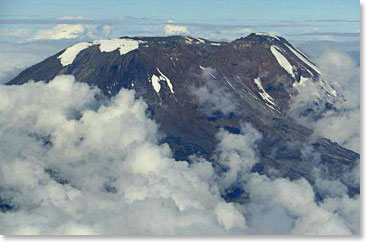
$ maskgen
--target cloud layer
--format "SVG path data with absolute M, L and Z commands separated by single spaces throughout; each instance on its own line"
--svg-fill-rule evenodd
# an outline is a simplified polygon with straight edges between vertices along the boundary
M 167 35 L 185 35 L 189 34 L 189 32 L 187 26 L 174 24 L 175 23 L 167 23 L 164 28 L 164 33 Z
M 157 145 L 157 125 L 145 116 L 146 104 L 141 100 L 135 100 L 133 91 L 122 90 L 109 104 L 103 105 L 97 101 L 98 90 L 89 88 L 86 84 L 75 83 L 72 76 L 59 76 L 48 84 L 38 83 L 31 83 L 21 86 L 2 86 L 0 93 L 3 101 L 0 106 L 1 120 L 1 159 L 0 172 L 1 188 L 0 197 L 14 208 L 14 212 L 0 213 L 1 234 L 37 233 L 48 234 L 220 234 L 232 232 L 246 232 L 245 218 L 233 205 L 224 202 L 217 189 L 208 182 L 213 173 L 208 162 L 199 163 L 191 167 L 185 161 L 177 162 L 172 159 L 170 149 L 167 144 Z
M 42 29 L 38 31 L 34 37 L 35 40 L 50 39 L 54 40 L 65 39 L 73 39 L 81 37 L 86 31 L 86 33 L 89 37 L 93 37 L 92 30 L 96 27 L 92 25 L 72 24 L 59 24 L 50 29 Z
M 360 151 L 360 69 L 351 57 L 340 51 L 336 50 L 327 50 L 317 59 L 317 63 L 322 71 L 322 77 L 327 83 L 331 83 L 338 92 L 339 97 L 334 105 L 335 109 L 329 109 L 325 103 L 319 103 L 315 108 L 315 101 L 321 98 L 325 99 L 320 92 L 317 84 L 311 81 L 305 82 L 305 85 L 299 87 L 300 94 L 296 96 L 292 99 L 290 104 L 291 108 L 291 115 L 297 119 L 301 123 L 311 128 L 315 134 L 328 138 L 347 148 L 359 153 Z M 313 108 L 312 116 L 308 115 L 301 115 L 309 108 Z M 315 113 L 319 115 L 315 120 Z
M 23 42 L 30 37 L 40 39 L 48 39 L 75 38 L 80 37 L 84 40 L 88 40 L 90 36 L 81 29 L 88 29 L 87 32 L 92 33 L 98 38 L 102 38 L 106 35 L 104 26 L 112 26 L 111 37 L 132 36 L 139 36 L 146 35 L 151 36 L 174 35 L 188 35 L 215 40 L 223 40 L 230 41 L 247 35 L 251 32 L 264 32 L 275 33 L 289 39 L 302 41 L 311 40 L 360 41 L 360 25 L 359 20 L 283 20 L 275 20 L 269 23 L 269 20 L 257 19 L 238 21 L 230 20 L 219 22 L 214 20 L 188 21 L 184 21 L 176 19 L 169 20 L 162 18 L 130 17 L 132 16 L 98 18 L 89 16 L 84 16 L 76 15 L 74 16 L 63 16 L 52 18 L 31 18 L 18 16 L 14 18 L 4 18 L 0 19 L 0 24 L 2 28 L 0 31 L 0 37 Z M 65 30 L 63 26 L 69 26 L 70 30 Z
M 13 209 L 0 212 L 0 233 L 5 234 L 213 234 L 344 234 L 359 233 L 359 196 L 351 198 L 345 193 L 326 193 L 326 199 L 317 203 L 312 186 L 304 179 L 292 181 L 282 178 L 274 179 L 251 172 L 252 165 L 260 162 L 256 144 L 263 136 L 250 125 L 243 123 L 240 135 L 221 130 L 217 136 L 219 142 L 215 156 L 215 165 L 199 157 L 194 157 L 190 164 L 185 161 L 174 161 L 168 144 L 160 144 L 158 137 L 158 125 L 152 120 L 147 118 L 145 112 L 147 106 L 143 100 L 135 98 L 134 92 L 123 89 L 111 100 L 105 100 L 98 89 L 91 88 L 82 83 L 76 83 L 73 76 L 59 76 L 48 83 L 30 83 L 20 86 L 0 86 L 0 160 L 0 201 Z M 239 185 L 248 195 L 248 199 L 242 203 L 226 202 L 223 197 L 225 191 Z

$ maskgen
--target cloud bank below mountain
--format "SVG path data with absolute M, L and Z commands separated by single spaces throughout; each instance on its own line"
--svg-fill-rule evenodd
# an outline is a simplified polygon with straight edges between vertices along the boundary
M 317 201 L 313 188 L 304 178 L 292 181 L 282 178 L 274 179 L 251 171 L 252 166 L 259 162 L 257 142 L 263 136 L 249 124 L 244 123 L 240 134 L 232 134 L 222 129 L 217 135 L 218 145 L 215 156 L 218 167 L 200 157 L 193 157 L 191 161 L 174 161 L 169 145 L 160 143 L 157 124 L 146 116 L 146 103 L 140 99 L 136 99 L 133 91 L 123 89 L 111 100 L 104 99 L 97 88 L 91 88 L 86 84 L 74 82 L 74 76 L 58 76 L 47 84 L 30 82 L 21 86 L 0 86 L 0 158 L 0 203 L 8 208 L 0 212 L 0 234 L 127 234 L 131 235 L 156 234 L 326 234 L 359 234 L 359 194 L 351 199 L 343 189 L 329 187 L 323 201 Z M 223 198 L 223 193 L 235 184 L 240 184 L 248 194 L 248 200 L 243 203 L 226 202 Z M 352 173 L 348 178 L 352 180 L 357 174 Z

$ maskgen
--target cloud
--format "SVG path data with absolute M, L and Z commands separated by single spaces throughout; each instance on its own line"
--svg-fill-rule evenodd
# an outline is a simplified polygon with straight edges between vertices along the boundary
M 249 226 L 254 234 L 284 234 L 307 235 L 331 235 L 352 234 L 355 229 L 359 226 L 359 216 L 354 216 L 359 209 L 355 204 L 359 204 L 359 198 L 352 199 L 348 197 L 344 197 L 346 206 L 341 205 L 341 200 L 331 198 L 327 201 L 332 201 L 336 203 L 335 207 L 327 206 L 326 202 L 319 204 L 315 203 L 315 195 L 311 186 L 304 178 L 293 181 L 282 178 L 271 180 L 265 176 L 253 174 L 249 180 L 246 186 L 250 194 L 251 200 L 245 210 L 252 219 L 247 220 Z M 353 218 L 358 220 L 355 224 L 350 224 L 342 213 L 348 213 L 348 216 L 353 216 Z M 339 206 L 344 208 L 338 211 Z M 352 208 L 347 212 L 347 207 Z
M 251 28 L 244 28 L 243 30 L 244 32 L 249 34 L 249 33 L 253 32 Z
M 319 38 L 319 40 L 326 41 L 332 41 L 333 39 L 334 38 L 329 35 L 321 35 Z
M 217 176 L 216 180 L 221 193 L 225 194 L 228 190 L 240 187 L 246 193 L 243 203 L 234 203 L 243 213 L 250 234 L 272 234 L 315 235 L 338 235 L 359 234 L 360 217 L 359 219 L 360 200 L 359 196 L 349 197 L 345 186 L 337 180 L 328 180 L 328 175 L 321 172 L 320 157 L 314 151 L 312 147 L 303 147 L 302 152 L 302 162 L 314 164 L 315 174 L 317 180 L 315 185 L 319 191 L 322 185 L 325 189 L 323 195 L 325 199 L 317 202 L 317 198 L 312 185 L 304 178 L 293 180 L 282 178 L 276 178 L 272 179 L 267 176 L 252 172 L 252 167 L 257 163 L 261 163 L 258 153 L 256 143 L 262 139 L 262 135 L 249 124 L 244 123 L 239 134 L 232 134 L 222 129 L 217 136 L 218 142 L 216 161 L 220 164 L 220 169 L 216 171 Z M 352 171 L 346 179 L 353 180 L 358 177 L 359 172 Z M 355 171 L 360 170 L 357 166 Z
M 0 156 L 2 160 L 0 167 L 0 199 L 12 207 L 13 211 L 0 213 L 0 228 L 2 234 L 129 234 L 208 234 L 247 233 L 245 218 L 234 205 L 223 200 L 210 175 L 202 175 L 203 168 L 211 170 L 211 164 L 204 160 L 192 167 L 185 161 L 176 163 L 167 144 L 159 145 L 157 125 L 144 114 L 147 106 L 141 99 L 135 99 L 133 91 L 123 90 L 107 104 L 99 98 L 100 91 L 81 83 L 75 83 L 73 76 L 59 76 L 48 83 L 30 83 L 20 86 L 0 86 L 0 95 L 2 99 L 0 106 Z
M 318 31 L 316 32 L 301 33 L 293 34 L 288 34 L 291 36 L 321 36 L 338 37 L 360 37 L 360 33 L 358 32 L 322 32 Z
M 270 23 L 262 19 L 252 19 L 247 21 L 246 24 L 239 24 L 239 21 L 227 21 L 222 23 L 204 22 L 187 21 L 175 23 L 171 20 L 167 20 L 163 18 L 132 17 L 132 16 L 119 17 L 91 18 L 86 16 L 70 15 L 52 18 L 36 18 L 22 17 L 18 16 L 13 18 L 9 17 L 0 19 L 0 25 L 17 25 L 22 24 L 27 26 L 27 28 L 37 30 L 44 25 L 71 24 L 94 25 L 101 27 L 104 25 L 109 25 L 114 27 L 114 33 L 124 36 L 129 35 L 149 35 L 151 36 L 162 35 L 162 30 L 167 25 L 168 30 L 167 35 L 171 35 L 180 34 L 185 35 L 189 33 L 194 36 L 218 40 L 232 40 L 242 37 L 246 34 L 250 33 L 249 29 L 253 32 L 276 32 L 283 36 L 305 41 L 305 38 L 317 40 L 323 35 L 332 37 L 337 40 L 355 40 L 359 35 L 359 31 L 355 32 L 351 30 L 358 30 L 359 24 L 356 28 L 356 23 L 361 22 L 358 20 L 345 20 L 341 19 L 337 20 L 275 20 Z M 335 24 L 342 23 L 351 31 L 335 32 Z M 317 36 L 312 34 L 314 28 L 320 28 L 322 25 L 322 35 Z M 186 28 L 182 33 L 183 29 L 179 26 Z M 176 32 L 174 28 L 180 28 Z
M 224 130 L 220 130 L 216 137 L 219 143 L 218 143 L 216 152 L 217 154 L 216 161 L 224 172 L 218 171 L 219 177 L 218 185 L 223 195 L 226 190 L 232 188 L 232 186 L 238 182 L 242 183 L 242 176 L 249 173 L 254 164 L 258 162 L 258 158 L 256 142 L 262 139 L 262 135 L 249 124 L 243 124 L 240 134 L 232 134 Z
M 26 68 L 31 66 L 58 52 L 62 49 L 75 43 L 75 40 L 60 40 L 56 41 L 42 40 L 42 44 L 38 41 L 32 41 L 24 43 L 4 42 L 0 42 L 0 59 L 3 60 L 2 65 L 0 65 L 0 84 L 8 82 Z
M 332 84 L 338 92 L 338 97 L 333 101 L 335 108 L 331 110 L 324 101 L 328 99 L 320 88 L 319 84 L 320 80 L 317 82 L 308 81 L 304 85 L 299 87 L 299 94 L 291 99 L 290 104 L 290 115 L 300 122 L 300 123 L 309 127 L 313 130 L 316 135 L 322 136 L 330 139 L 347 148 L 359 153 L 360 147 L 360 70 L 356 63 L 347 55 L 341 51 L 331 50 L 327 50 L 317 59 L 317 63 L 322 71 L 322 81 Z M 311 112 L 305 112 L 308 110 L 314 110 Z M 315 106 L 315 101 L 318 104 Z
M 167 23 L 164 28 L 164 31 L 165 35 L 184 35 L 189 34 L 189 32 L 188 27 L 184 25 L 180 25 L 171 23 Z
M 34 37 L 34 39 L 38 40 L 43 39 L 51 39 L 55 40 L 64 39 L 73 39 L 78 38 L 82 36 L 87 29 L 88 31 L 88 35 L 90 35 L 90 25 L 89 27 L 81 24 L 57 24 L 56 26 L 50 29 L 42 29 L 38 31 Z
M 311 21 L 312 22 L 323 22 L 338 23 L 360 23 L 360 20 L 354 20 L 338 19 L 320 19 L 318 20 L 306 20 L 307 22 Z
M 92 18 L 81 16 L 63 16 L 58 19 L 63 20 L 88 20 L 92 19 Z
M 31 30 L 24 28 L 21 28 L 17 29 L 1 29 L 0 32 L 0 36 L 5 37 L 26 37 L 30 35 L 31 34 Z
M 172 157 L 172 152 L 167 144 L 160 144 L 157 124 L 145 115 L 147 105 L 143 100 L 135 98 L 134 91 L 122 89 L 111 101 L 103 98 L 99 89 L 89 87 L 86 83 L 76 83 L 73 76 L 58 76 L 47 84 L 30 82 L 21 86 L 0 86 L 1 101 L 0 106 L 0 201 L 6 209 L 0 213 L 0 234 L 127 234 L 131 235 L 154 234 L 304 234 L 344 234 L 359 233 L 359 196 L 350 198 L 345 191 L 328 193 L 323 201 L 316 203 L 313 188 L 304 178 L 292 181 L 282 178 L 274 179 L 252 172 L 252 167 L 261 161 L 258 154 L 257 143 L 263 136 L 249 124 L 243 123 L 240 134 L 233 134 L 221 129 L 217 135 L 218 145 L 211 163 L 199 157 L 194 157 L 190 164 L 185 161 L 175 161 Z M 228 189 L 240 186 L 247 193 L 247 200 L 240 202 L 227 202 L 223 199 Z M 337 191 L 338 187 L 329 189 Z
M 236 111 L 238 107 L 236 102 L 233 96 L 228 90 L 228 86 L 223 86 L 215 79 L 222 78 L 217 72 L 216 70 L 209 67 L 207 68 L 202 67 L 202 72 L 200 78 L 202 80 L 202 84 L 198 86 L 193 86 L 189 89 L 191 93 L 197 101 L 200 107 L 200 109 L 204 114 L 208 116 L 212 116 L 218 114 L 218 112 L 223 115 L 228 115 Z
M 322 118 L 318 122 L 314 124 L 314 131 L 340 144 L 345 147 L 353 150 L 359 153 L 360 151 L 360 69 L 352 59 L 344 53 L 337 51 L 326 51 L 318 60 L 318 64 L 323 71 L 324 78 L 329 81 L 332 81 L 338 84 L 340 93 L 344 96 L 345 101 L 337 104 L 339 111 L 330 110 L 324 114 Z
M 354 110 L 352 111 L 342 111 L 339 113 L 332 111 L 325 113 L 322 118 L 314 124 L 314 132 L 320 135 L 328 138 L 344 147 L 352 150 L 359 153 L 360 151 L 360 110 Z
M 102 32 L 105 36 L 109 36 L 111 33 L 112 27 L 109 25 L 104 25 L 102 28 Z

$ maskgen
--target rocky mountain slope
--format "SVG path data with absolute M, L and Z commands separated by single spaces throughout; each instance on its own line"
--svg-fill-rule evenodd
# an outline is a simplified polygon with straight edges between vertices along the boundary
M 283 38 L 263 33 L 255 33 L 229 43 L 225 42 L 215 42 L 199 38 L 178 36 L 166 37 L 125 37 L 118 39 L 79 43 L 66 49 L 27 69 L 7 84 L 20 85 L 30 81 L 49 81 L 60 74 L 73 74 L 78 82 L 84 82 L 101 89 L 105 97 L 113 97 L 123 88 L 135 90 L 137 97 L 142 97 L 148 105 L 148 113 L 159 125 L 163 135 L 162 142 L 167 142 L 173 150 L 176 159 L 187 159 L 194 154 L 211 159 L 217 144 L 216 134 L 222 128 L 233 133 L 239 133 L 242 123 L 247 122 L 262 133 L 263 137 L 258 144 L 261 160 L 253 169 L 260 173 L 264 173 L 271 177 L 286 177 L 293 179 L 304 177 L 312 184 L 314 180 L 312 169 L 315 166 L 324 166 L 330 179 L 342 179 L 343 174 L 352 170 L 359 158 L 359 154 L 346 149 L 327 139 L 313 135 L 312 130 L 298 124 L 287 115 L 291 98 L 299 94 L 299 87 L 308 82 L 314 82 L 320 91 L 320 99 L 315 101 L 315 106 L 322 102 L 332 109 L 334 103 L 343 99 L 337 92 L 332 85 L 323 80 L 321 71 L 311 62 L 307 56 Z M 306 157 L 303 151 L 307 147 L 321 156 L 317 164 Z M 351 194 L 359 193 L 359 187 L 353 187 L 347 184 Z M 227 196 L 233 199 L 239 199 L 237 194 Z

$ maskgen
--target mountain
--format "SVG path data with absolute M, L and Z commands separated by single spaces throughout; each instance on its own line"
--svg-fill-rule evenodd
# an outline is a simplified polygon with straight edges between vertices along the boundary
M 232 133 L 239 133 L 243 123 L 247 122 L 262 133 L 263 137 L 258 144 L 261 160 L 253 169 L 272 177 L 286 177 L 292 179 L 303 177 L 313 184 L 315 179 L 312 168 L 316 166 L 325 166 L 327 175 L 331 179 L 342 179 L 344 173 L 352 171 L 360 155 L 346 149 L 327 139 L 320 137 L 314 137 L 312 130 L 297 123 L 288 114 L 291 99 L 299 94 L 301 86 L 308 82 L 314 83 L 319 90 L 320 98 L 315 101 L 315 105 L 324 105 L 332 110 L 335 103 L 344 99 L 332 85 L 323 80 L 321 71 L 309 60 L 308 56 L 281 37 L 264 33 L 254 33 L 229 43 L 211 41 L 204 39 L 185 36 L 157 37 L 124 37 L 119 39 L 101 40 L 78 43 L 25 70 L 7 84 L 10 85 L 21 85 L 31 80 L 48 82 L 58 75 L 65 74 L 73 74 L 77 82 L 84 82 L 101 89 L 104 95 L 109 98 L 115 96 L 121 88 L 134 89 L 137 97 L 142 97 L 148 105 L 148 115 L 157 122 L 164 137 L 161 141 L 169 144 L 177 160 L 188 159 L 191 155 L 196 154 L 211 160 L 217 144 L 216 134 L 222 128 Z M 320 153 L 320 162 L 316 164 L 304 158 L 303 151 L 306 146 L 311 148 L 313 153 Z M 359 193 L 359 188 L 346 183 L 351 194 Z M 241 199 L 242 194 L 228 194 L 227 199 Z M 304 115 L 313 115 L 313 109 L 304 110 Z

